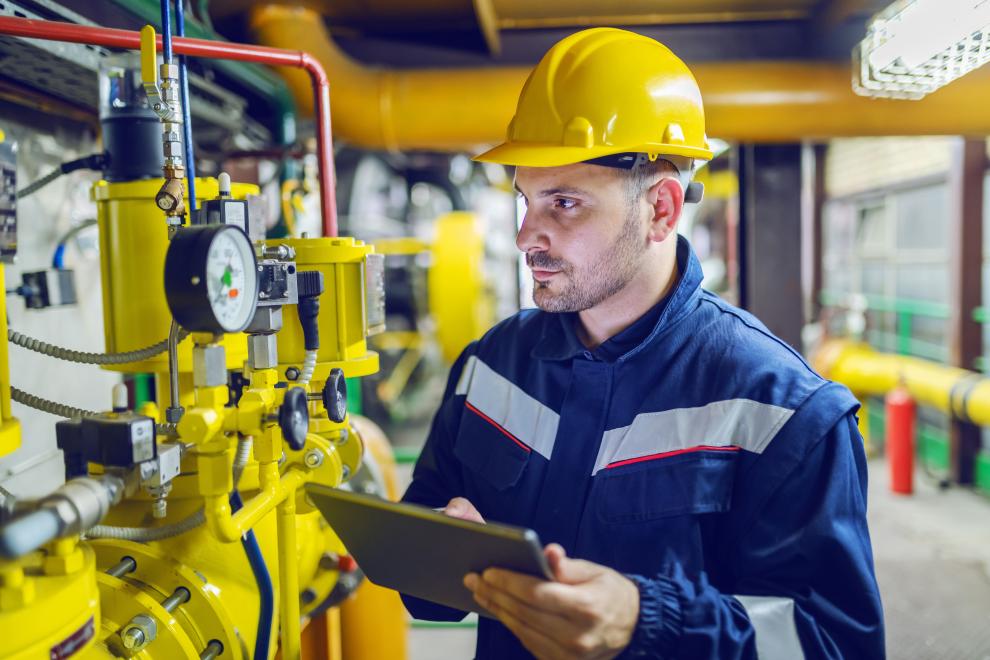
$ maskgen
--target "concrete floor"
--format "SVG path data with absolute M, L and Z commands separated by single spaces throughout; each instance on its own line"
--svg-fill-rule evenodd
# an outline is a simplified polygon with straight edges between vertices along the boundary
M 887 465 L 881 458 L 870 462 L 869 519 L 878 576 L 886 614 L 888 658 L 892 660 L 990 660 L 990 499 L 962 489 L 939 490 L 931 478 L 916 474 L 914 496 L 903 496 L 890 493 Z
M 893 660 L 990 660 L 990 498 L 959 488 L 940 490 L 934 480 L 920 473 L 915 478 L 915 494 L 909 497 L 890 493 L 887 465 L 881 458 L 870 461 L 869 520 L 878 577 L 886 614 L 888 659 Z M 409 660 L 465 660 L 473 657 L 475 631 L 471 628 L 427 628 L 411 622 L 409 641 Z M 411 445 L 415 436 L 425 437 L 407 428 L 400 441 Z M 412 471 L 408 465 L 401 468 L 402 483 L 407 483 Z

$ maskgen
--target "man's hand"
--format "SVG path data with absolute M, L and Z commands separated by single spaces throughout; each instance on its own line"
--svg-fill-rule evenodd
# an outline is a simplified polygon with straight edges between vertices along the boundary
M 464 585 L 472 591 L 477 602 L 499 618 L 520 640 L 527 649 L 542 660 L 560 659 L 607 660 L 619 654 L 630 643 L 639 615 L 639 591 L 634 583 L 614 570 L 588 561 L 567 558 L 562 547 L 552 543 L 544 551 L 557 582 L 551 582 L 503 569 L 491 568 L 480 575 L 473 573 L 466 575 Z
M 455 497 L 449 501 L 447 505 L 442 511 L 445 515 L 484 524 L 485 520 L 470 501 L 461 497 Z

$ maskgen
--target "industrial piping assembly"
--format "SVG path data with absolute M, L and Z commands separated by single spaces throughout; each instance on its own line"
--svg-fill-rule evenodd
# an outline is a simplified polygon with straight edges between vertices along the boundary
M 154 373 L 162 408 L 151 402 L 131 410 L 119 385 L 110 412 L 85 411 L 21 393 L 18 399 L 47 411 L 74 415 L 56 425 L 57 442 L 65 457 L 66 484 L 40 501 L 5 501 L 0 521 L 0 634 L 5 658 L 65 657 L 84 650 L 97 657 L 234 658 L 300 658 L 301 622 L 341 602 L 358 584 L 340 577 L 355 569 L 338 539 L 305 496 L 305 483 L 339 486 L 374 462 L 347 411 L 344 378 L 366 376 L 378 370 L 378 356 L 367 349 L 367 306 L 383 304 L 376 296 L 384 287 L 365 266 L 374 248 L 354 239 L 337 237 L 327 77 L 318 63 L 304 53 L 254 46 L 156 35 L 150 26 L 140 33 L 14 18 L 0 18 L 0 34 L 142 50 L 142 86 L 160 125 L 164 177 L 101 180 L 92 187 L 99 229 L 107 357 L 62 349 L 13 332 L 19 346 L 59 359 L 83 359 L 123 373 Z M 257 193 L 256 186 L 229 182 L 229 177 L 190 179 L 186 198 L 183 134 L 189 113 L 183 113 L 179 66 L 169 63 L 172 54 L 231 59 L 303 68 L 312 77 L 317 128 L 324 237 L 263 242 L 250 239 L 250 208 L 244 198 Z M 0 341 L 0 455 L 11 454 L 20 444 L 20 426 L 11 413 L 8 344 Z M 164 281 L 164 298 L 149 294 L 148 282 Z M 0 331 L 6 331 L 6 303 L 2 303 Z M 156 50 L 168 53 L 159 69 Z M 243 381 L 232 381 L 231 372 L 243 372 Z M 401 611 L 394 624 L 404 632 Z

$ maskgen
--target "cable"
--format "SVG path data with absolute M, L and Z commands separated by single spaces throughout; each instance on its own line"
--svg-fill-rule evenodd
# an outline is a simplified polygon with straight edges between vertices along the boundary
M 67 243 L 78 234 L 85 229 L 98 224 L 96 219 L 87 219 L 69 229 L 57 240 L 52 262 L 52 267 L 60 270 L 64 268 L 64 255 Z
M 10 389 L 12 400 L 37 410 L 68 419 L 75 418 L 84 418 L 101 417 L 102 413 L 55 402 L 26 392 L 11 385 Z M 176 424 L 156 424 L 156 433 L 163 435 L 176 435 Z
M 197 205 L 195 182 L 195 165 L 193 152 L 194 148 L 191 123 L 191 113 L 186 61 L 186 56 L 181 54 L 178 58 L 179 64 L 179 78 L 184 127 L 184 135 L 189 209 L 190 213 L 196 211 Z M 179 37 L 185 37 L 184 0 L 175 0 L 177 32 Z
M 21 199 L 30 195 L 44 187 L 64 174 L 67 174 L 80 169 L 101 170 L 105 167 L 107 160 L 107 156 L 102 153 L 94 154 L 63 163 L 59 167 L 40 179 L 33 182 L 15 193 L 17 199 Z
M 260 606 L 255 647 L 253 656 L 255 660 L 267 660 L 269 653 L 271 629 L 274 616 L 274 593 L 271 578 L 263 555 L 253 530 L 249 529 L 241 538 L 242 545 L 257 583 L 260 600 Z M 230 496 L 231 510 L 235 513 L 244 506 L 237 488 L 241 473 L 249 458 L 253 441 L 250 436 L 243 436 L 239 439 L 234 464 L 234 481 L 235 487 Z
M 8 341 L 18 346 L 47 356 L 75 363 L 101 365 L 112 365 L 125 364 L 144 361 L 160 354 L 168 350 L 168 339 L 162 341 L 150 346 L 132 351 L 116 353 L 99 353 L 79 351 L 58 346 L 23 334 L 8 328 Z M 178 341 L 182 341 L 190 333 L 180 328 Z
M 160 4 L 161 10 L 162 34 L 162 51 L 164 64 L 171 64 L 173 52 L 172 47 L 171 17 L 170 14 L 170 0 L 161 0 Z

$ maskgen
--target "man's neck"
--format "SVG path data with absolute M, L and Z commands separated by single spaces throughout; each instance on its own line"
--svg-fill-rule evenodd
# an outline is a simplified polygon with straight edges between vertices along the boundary
M 667 264 L 656 269 L 646 269 L 633 279 L 621 290 L 606 300 L 591 308 L 578 313 L 579 322 L 577 330 L 579 339 L 589 349 L 595 348 L 631 325 L 670 293 L 678 281 L 678 271 L 676 257 Z

